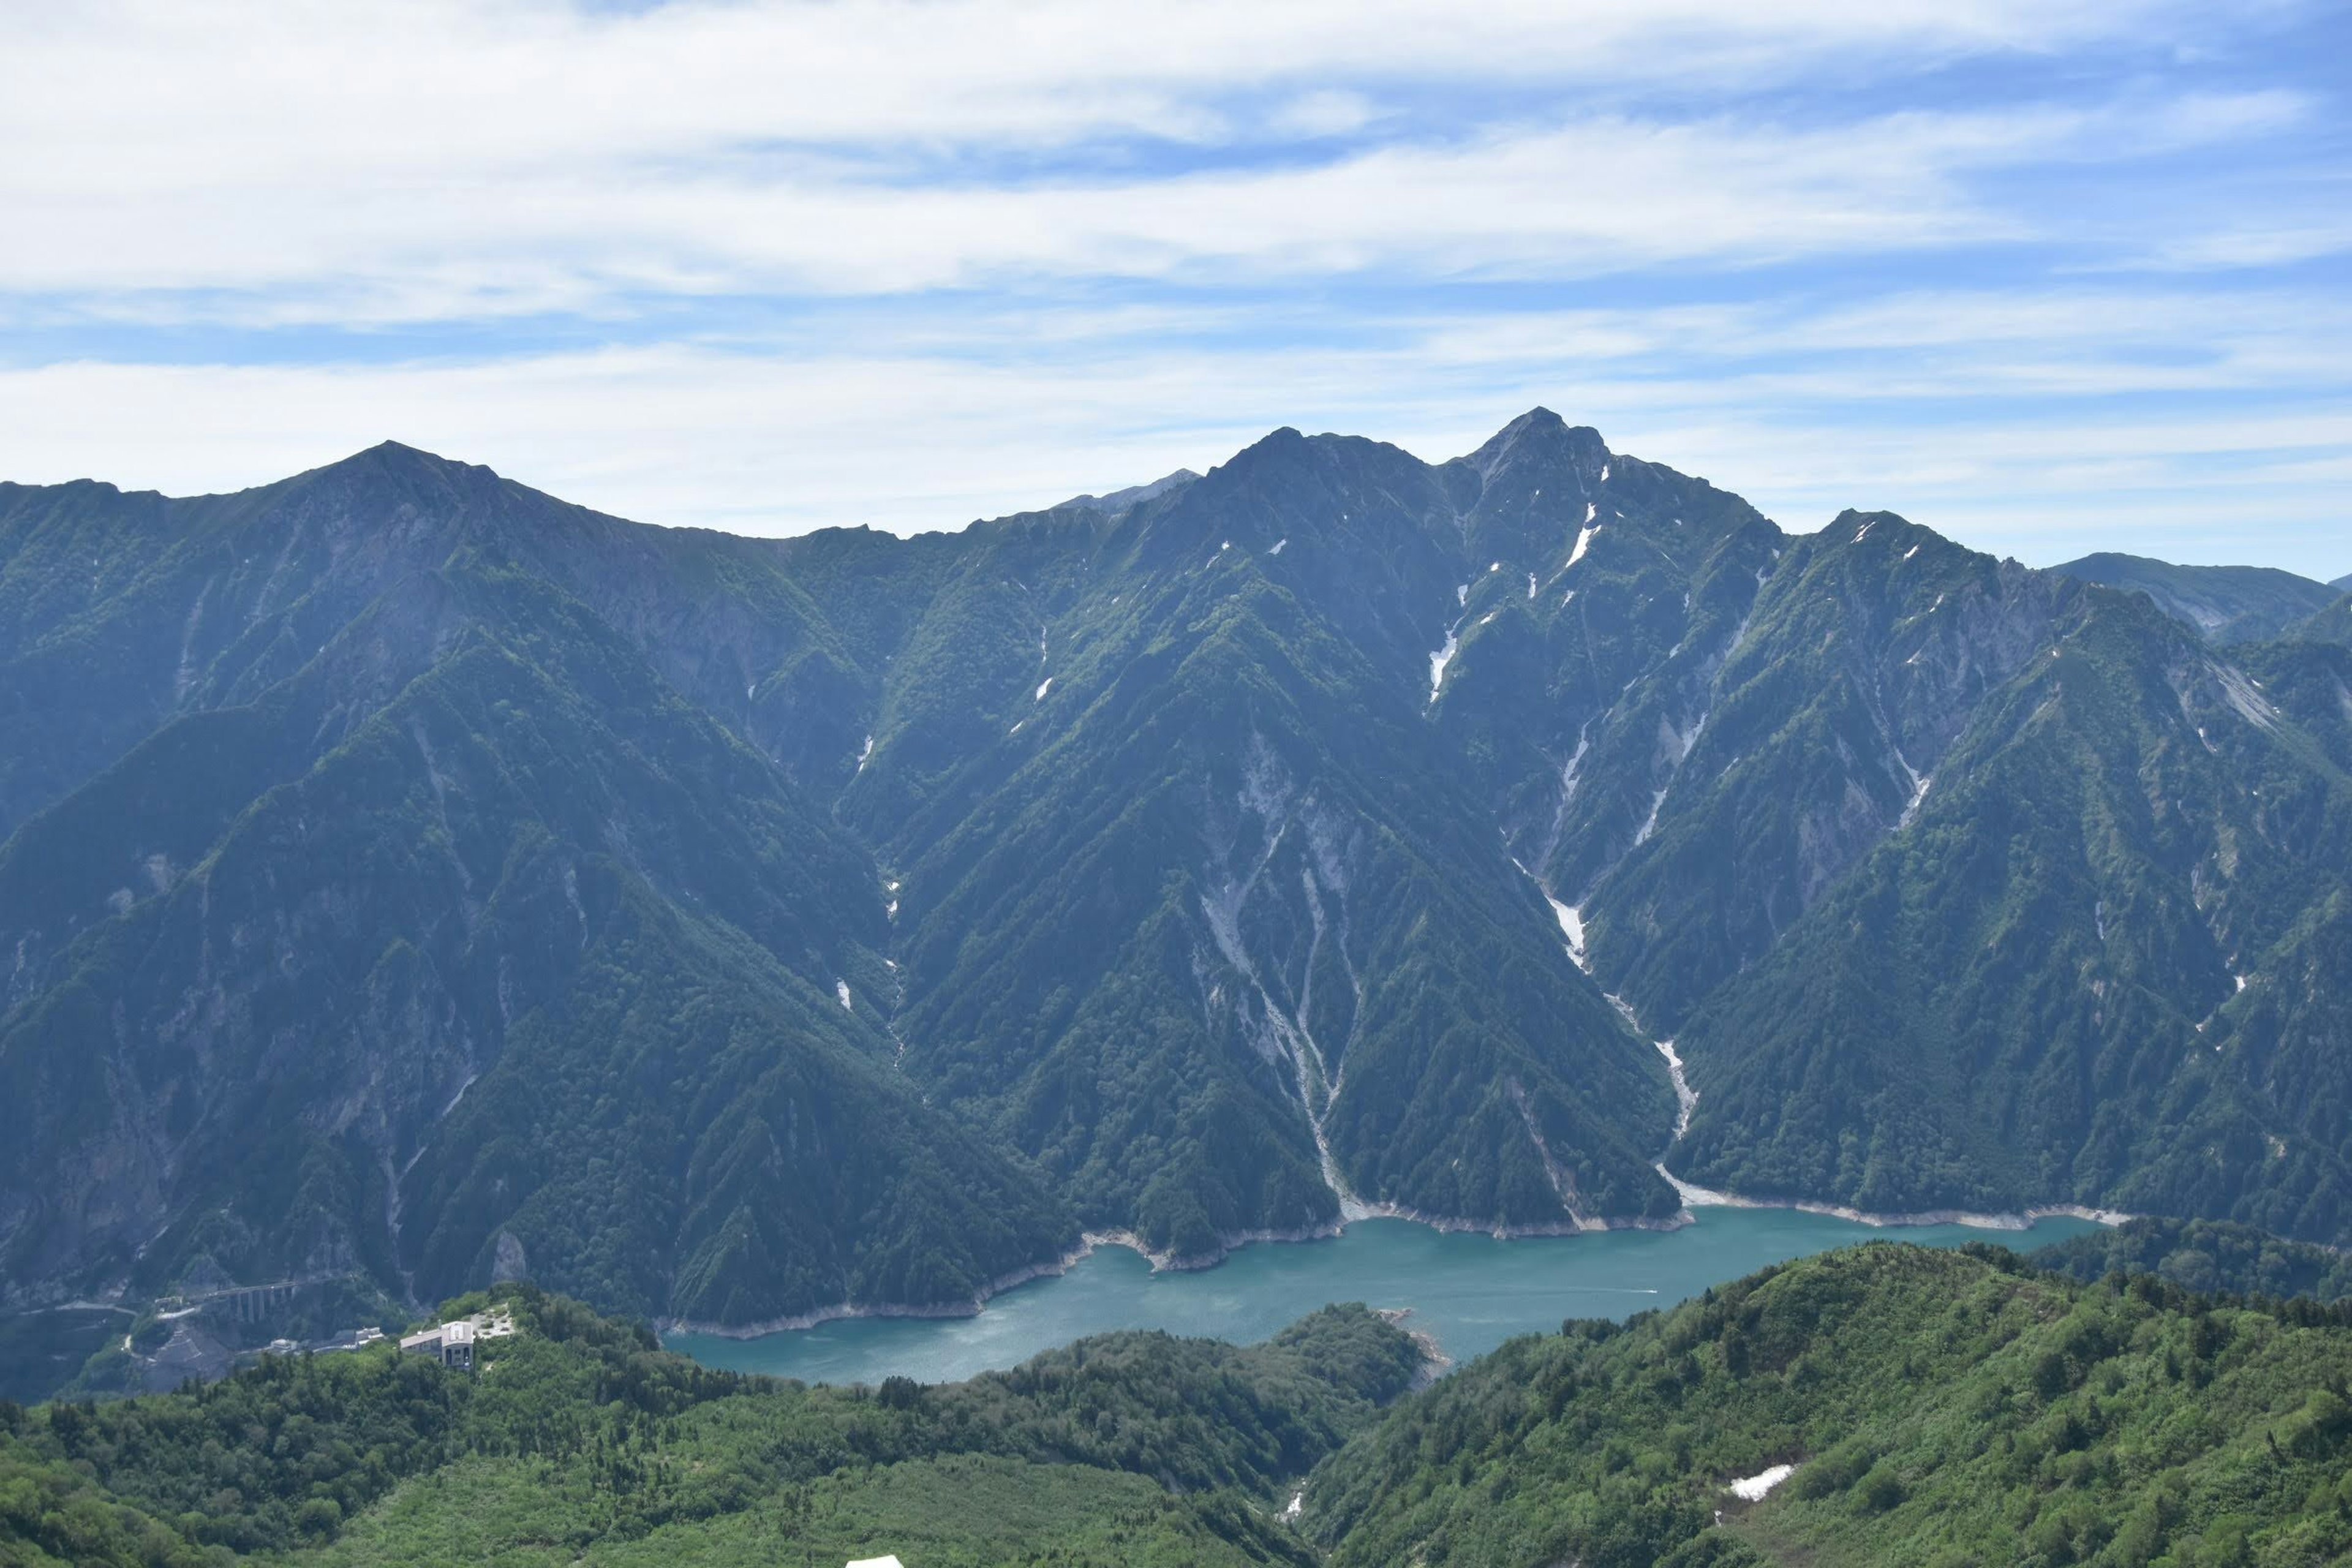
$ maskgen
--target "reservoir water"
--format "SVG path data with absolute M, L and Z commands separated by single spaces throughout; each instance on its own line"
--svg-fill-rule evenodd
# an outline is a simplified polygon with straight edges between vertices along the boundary
M 1566 1317 L 1614 1317 L 1669 1305 L 1771 1263 L 1875 1238 L 1946 1247 L 1980 1239 L 2026 1250 L 2093 1229 L 2089 1220 L 2046 1218 L 2022 1233 L 1945 1226 L 1878 1228 L 1828 1216 L 1779 1209 L 1710 1207 L 1696 1210 L 1696 1223 L 1674 1231 L 1613 1231 L 1559 1238 L 1496 1239 L 1398 1220 L 1357 1221 L 1335 1239 L 1244 1246 L 1213 1269 L 1154 1273 L 1144 1258 L 1123 1247 L 1100 1247 L 1062 1275 L 1033 1281 L 994 1297 L 977 1316 L 959 1319 L 851 1319 L 744 1340 L 694 1334 L 672 1335 L 667 1345 L 709 1365 L 815 1382 L 875 1384 L 894 1373 L 932 1384 L 1014 1365 L 1037 1352 L 1094 1333 L 1144 1328 L 1255 1343 L 1326 1303 L 1352 1301 L 1412 1310 L 1407 1326 L 1430 1333 L 1456 1363 L 1469 1360 L 1520 1332 L 1555 1331 Z

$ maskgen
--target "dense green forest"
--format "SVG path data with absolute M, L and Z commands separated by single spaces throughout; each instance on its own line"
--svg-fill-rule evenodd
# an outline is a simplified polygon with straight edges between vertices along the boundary
M 1252 1348 L 1141 1332 L 1100 1336 L 957 1385 L 815 1388 L 709 1370 L 656 1349 L 649 1333 L 529 1287 L 502 1287 L 523 1331 L 485 1345 L 476 1376 L 390 1351 L 266 1361 L 221 1383 L 101 1405 L 0 1405 L 0 1566 L 225 1564 L 247 1558 L 325 1564 L 759 1564 L 896 1552 L 913 1568 L 1148 1563 L 1747 1568 L 1758 1564 L 2305 1568 L 2352 1554 L 2352 1305 L 2195 1292 L 2156 1274 L 2113 1272 L 2085 1284 L 1982 1245 L 1958 1253 L 1880 1242 L 1771 1268 L 1676 1307 L 1520 1339 L 1414 1393 L 1423 1352 L 1399 1328 L 1360 1307 L 1328 1308 Z M 1787 1479 L 1758 1500 L 1727 1489 L 1780 1465 Z
M 1269 1500 L 1409 1388 L 1423 1355 L 1406 1333 L 1360 1307 L 1325 1309 L 1257 1347 L 1135 1332 L 1088 1340 L 958 1385 L 814 1388 L 709 1370 L 658 1349 L 649 1333 L 530 1287 L 509 1287 L 521 1332 L 483 1344 L 483 1369 L 472 1377 L 381 1345 L 357 1352 L 266 1360 L 219 1383 L 112 1403 L 0 1408 L 0 1563 L 173 1563 L 289 1553 L 331 1563 L 759 1562 L 898 1550 L 920 1563 L 1304 1562 L 1307 1550 L 1270 1519 Z M 480 1295 L 445 1305 L 451 1315 L 488 1304 Z
M 2250 1226 L 2220 1222 L 2142 1217 L 2038 1249 L 2028 1256 L 2032 1263 L 2089 1282 L 2114 1271 L 2154 1275 L 2193 1290 L 2282 1299 L 2305 1297 L 2326 1303 L 2352 1295 L 2352 1258 L 2331 1249 L 2286 1240 Z
M 1307 1492 L 1306 1521 L 1341 1565 L 1584 1563 L 1590 1568 L 1726 1568 L 1731 1564 L 2114 1565 L 2321 1564 L 2352 1552 L 2352 1312 L 2316 1304 L 2214 1300 L 2145 1274 L 2085 1286 L 2038 1271 L 1995 1247 L 1952 1253 L 1877 1242 L 1767 1270 L 1672 1310 L 1620 1322 L 1570 1321 L 1559 1335 L 1519 1339 L 1407 1402 L 1318 1471 Z M 1727 1489 L 1780 1464 L 1794 1467 L 1786 1482 L 1751 1504 Z

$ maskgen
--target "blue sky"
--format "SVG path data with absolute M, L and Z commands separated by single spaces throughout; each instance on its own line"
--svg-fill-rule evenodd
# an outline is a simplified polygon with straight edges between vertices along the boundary
M 1925 0 L 1435 5 L 1409 0 L 1150 5 L 952 0 L 751 4 L 39 5 L 0 0 L 0 477 L 200 491 L 261 482 L 391 437 L 491 466 L 562 496 L 646 521 L 783 533 L 832 523 L 935 528 L 1213 463 L 1276 424 L 1370 435 L 1443 458 L 1540 402 L 1632 452 L 1713 478 L 1801 530 L 1849 505 L 1894 509 L 1975 545 L 2042 564 L 2095 549 L 2352 573 L 2352 13 L 2339 4 Z

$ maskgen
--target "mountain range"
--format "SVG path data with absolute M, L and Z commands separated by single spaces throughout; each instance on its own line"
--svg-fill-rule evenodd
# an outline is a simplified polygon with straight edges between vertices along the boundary
M 2273 639 L 2327 607 L 2347 591 L 2342 584 L 2326 584 L 2277 569 L 2237 566 L 2188 566 L 2131 555 L 2105 552 L 2062 563 L 2052 570 L 2082 580 L 2147 594 L 2167 614 L 2189 624 L 2215 643 L 2227 644 Z
M 953 1310 L 1108 1232 L 1177 1263 L 1382 1212 L 1510 1234 L 1669 1223 L 1712 1190 L 1888 1212 L 2075 1205 L 2238 1221 L 2335 1246 L 2352 1232 L 2352 600 L 2299 579 L 2100 557 L 2044 572 L 1975 553 L 1892 513 L 1849 511 L 1812 534 L 1537 409 L 1465 458 L 1433 465 L 1380 442 L 1278 430 L 1209 472 L 910 539 L 854 527 L 772 541 L 627 523 L 393 443 L 255 491 L 178 500 L 89 482 L 0 489 L 0 1308 L 357 1274 L 411 1301 L 520 1274 L 614 1310 L 736 1329 L 853 1307 Z

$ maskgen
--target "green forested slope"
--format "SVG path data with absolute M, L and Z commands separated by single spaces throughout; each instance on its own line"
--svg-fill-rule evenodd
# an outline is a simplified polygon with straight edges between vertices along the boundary
M 2238 566 L 2189 566 L 2126 554 L 2102 552 L 2057 565 L 2054 573 L 2147 595 L 2164 611 L 2219 645 L 2271 639 L 2325 606 L 2341 590 L 2277 569 Z
M 1521 1339 L 1411 1398 L 1321 1468 L 1307 1487 L 1304 1521 L 1338 1564 L 1584 1564 L 1591 1568 L 1781 1563 L 1822 1565 L 2323 1564 L 2352 1552 L 2352 1330 L 2326 1308 L 2258 1309 L 2215 1303 L 2146 1276 L 2119 1289 L 2025 1272 L 2003 1254 L 1961 1255 L 1880 1243 L 1790 1264 L 1630 1323 L 1570 1322 L 1561 1335 Z M 1786 1463 L 1795 1471 L 1759 1502 L 1742 1502 L 1728 1485 Z
M 2284 1240 L 2253 1227 L 2224 1222 L 2138 1218 L 2035 1250 L 2027 1256 L 2030 1262 L 2089 1283 L 2115 1271 L 2155 1275 L 2189 1289 L 2284 1299 L 2304 1297 L 2328 1303 L 2352 1294 L 2352 1258 L 2331 1249 Z
M 618 1308 L 746 1322 L 858 1298 L 953 1302 L 1076 1240 L 1067 1211 L 1021 1165 L 933 1109 L 889 1068 L 886 1032 L 835 1000 L 835 981 L 887 995 L 883 902 L 866 858 L 763 757 L 678 696 L 608 624 L 541 578 L 461 550 L 386 610 L 429 626 L 426 638 L 364 616 L 349 639 L 414 658 L 380 707 L 321 741 L 310 716 L 352 691 L 332 647 L 253 704 L 188 713 L 21 829 L 0 853 L 0 888 L 34 986 L 0 1020 L 0 1085 L 26 1125 L 0 1155 L 0 1180 L 26 1195 L 4 1240 L 11 1289 L 199 1286 L 365 1270 L 397 1291 L 435 1292 L 523 1268 Z
M 0 1436 L 0 1562 L 44 1563 L 21 1547 L 61 1539 L 68 1525 L 42 1522 L 110 1500 L 137 1512 L 116 1528 L 155 1537 L 165 1553 L 88 1560 L 176 1562 L 250 1553 L 339 1563 L 757 1562 L 900 1551 L 922 1564 L 1043 1562 L 1290 1563 L 1310 1558 L 1270 1517 L 1275 1488 L 1305 1472 L 1408 1386 L 1420 1355 L 1404 1333 L 1360 1308 L 1327 1309 L 1255 1348 L 1136 1333 L 1090 1340 L 962 1384 L 820 1390 L 711 1372 L 655 1349 L 649 1336 L 527 1288 L 512 1292 L 521 1332 L 483 1344 L 484 1370 L 471 1377 L 382 1346 L 354 1354 L 268 1362 L 215 1385 L 101 1405 L 0 1411 L 15 1436 Z
M 2332 602 L 2305 619 L 2289 626 L 2283 635 L 2291 639 L 2324 641 L 2345 647 L 2352 647 L 2352 594 L 2342 594 Z
M 1681 1043 L 1703 1097 L 1675 1167 L 1696 1182 L 1752 1192 L 1827 1193 L 1866 1209 L 2010 1208 L 2055 1199 L 2163 1214 L 2230 1216 L 2321 1240 L 2342 1235 L 2352 1198 L 2329 1026 L 2281 1031 L 2274 1009 L 2331 1006 L 2342 982 L 2312 950 L 2336 941 L 2352 860 L 2352 781 L 2241 671 L 2218 660 L 2139 598 L 2098 594 L 2072 607 L 2039 656 L 1979 705 L 1909 826 L 1886 839 L 1765 960 L 1702 1005 Z
M 1769 1269 L 1670 1310 L 1519 1339 L 1413 1394 L 1420 1352 L 1401 1331 L 1360 1307 L 1327 1309 L 1255 1348 L 1146 1333 L 1106 1335 L 957 1385 L 814 1389 L 708 1371 L 654 1349 L 649 1336 L 524 1286 L 505 1289 L 523 1331 L 485 1344 L 478 1375 L 390 1350 L 266 1363 L 216 1384 L 100 1405 L 0 1406 L 0 1563 L 752 1564 L 897 1552 L 913 1568 L 1001 1563 L 1588 1564 L 1592 1568 L 1884 1564 L 2304 1568 L 2352 1553 L 2352 1323 L 2341 1307 L 2196 1294 L 2151 1274 L 2076 1283 L 1984 1247 L 1959 1253 L 1875 1243 Z M 1781 1465 L 1791 1468 L 1759 1501 L 1728 1489 Z
M 1790 542 L 1759 584 L 1738 635 L 1728 640 L 1675 770 L 1657 784 L 1654 831 L 1583 896 L 1595 962 L 1659 1032 L 1675 1031 L 1710 992 L 1764 958 L 1870 851 L 1916 817 L 1948 752 L 1984 700 L 2046 646 L 2048 629 L 2072 594 L 2066 584 L 1962 550 L 1890 513 L 1846 513 L 1820 533 Z
M 1322 529 L 1311 500 L 1376 505 L 1409 459 L 1389 448 L 1286 435 L 1271 438 L 1111 537 L 1088 596 L 1049 627 L 1051 689 L 1025 700 L 1001 742 L 1005 773 L 906 870 L 908 1065 L 962 1103 L 986 1107 L 1023 1148 L 1073 1177 L 1092 1218 L 1134 1225 L 1152 1246 L 1199 1255 L 1240 1228 L 1307 1228 L 1337 1218 L 1341 1196 L 1490 1224 L 1556 1227 L 1584 1217 L 1670 1214 L 1673 1195 L 1647 1169 L 1654 1127 L 1670 1102 L 1654 1062 L 1561 951 L 1537 892 L 1487 833 L 1418 714 L 1384 677 L 1411 645 L 1342 636 L 1339 606 L 1361 607 L 1332 583 L 1362 563 Z

